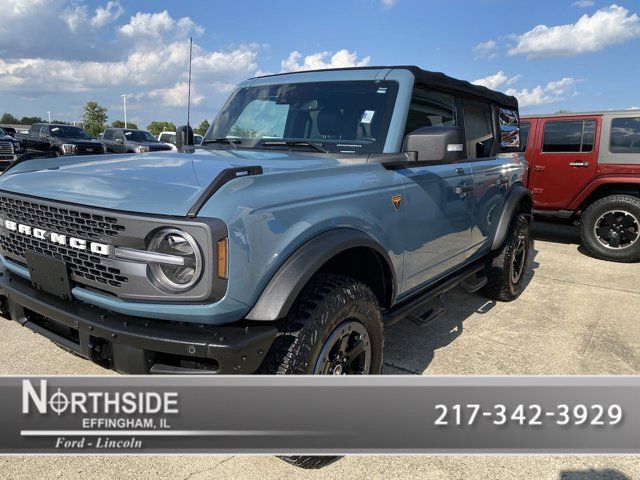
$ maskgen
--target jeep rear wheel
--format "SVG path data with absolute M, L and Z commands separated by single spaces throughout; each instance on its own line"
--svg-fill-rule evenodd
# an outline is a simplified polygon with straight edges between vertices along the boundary
M 279 325 L 279 333 L 258 372 L 262 374 L 364 375 L 381 373 L 382 368 L 384 336 L 381 310 L 377 299 L 370 288 L 363 283 L 347 277 L 329 274 L 317 274 L 305 287 L 288 316 Z M 341 458 L 334 456 L 290 456 L 280 458 L 293 465 L 307 469 L 319 469 Z
M 580 226 L 580 235 L 582 244 L 592 256 L 606 260 L 620 262 L 632 262 L 640 260 L 640 198 L 628 195 L 613 195 L 601 199 L 590 205 L 582 215 Z
M 508 302 L 516 299 L 523 292 L 525 285 L 525 278 L 531 244 L 531 237 L 529 221 L 524 215 L 520 214 L 513 219 L 508 235 L 501 248 L 492 258 L 487 270 L 487 283 L 480 292 L 488 298 Z

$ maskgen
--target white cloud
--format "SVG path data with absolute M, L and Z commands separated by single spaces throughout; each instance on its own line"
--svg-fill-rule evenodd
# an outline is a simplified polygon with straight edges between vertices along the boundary
M 598 51 L 610 46 L 620 44 L 640 36 L 640 17 L 636 14 L 631 14 L 626 8 L 616 5 L 612 5 L 596 11 L 593 15 L 583 15 L 576 23 L 556 26 L 539 25 L 527 32 L 515 38 L 516 44 L 508 51 L 508 55 L 527 55 L 531 58 L 538 58 L 556 56 L 570 56 Z
M 369 56 L 359 60 L 356 52 L 351 52 L 343 48 L 331 56 L 331 52 L 319 52 L 302 58 L 302 54 L 297 51 L 292 51 L 289 55 L 287 59 L 282 60 L 281 65 L 282 72 L 311 70 L 367 66 L 370 62 Z
M 498 56 L 496 51 L 498 48 L 498 43 L 494 40 L 488 40 L 488 41 L 480 43 L 473 48 L 474 53 L 476 58 L 480 58 L 493 59 Z
M 595 5 L 595 2 L 592 0 L 578 0 L 574 2 L 573 2 L 572 6 L 574 6 L 580 8 L 587 8 L 591 7 Z
M 629 110 L 640 110 L 640 107 L 638 106 L 633 106 L 629 108 L 627 109 Z
M 566 77 L 558 81 L 549 82 L 545 86 L 539 85 L 531 89 L 526 88 L 518 89 L 513 87 L 522 77 L 518 75 L 510 77 L 501 70 L 494 74 L 473 81 L 474 84 L 481 85 L 494 90 L 504 91 L 504 93 L 517 97 L 521 107 L 534 106 L 557 102 L 562 100 L 572 91 L 572 95 L 577 95 L 575 88 L 576 80 L 570 77 Z
M 86 23 L 88 15 L 88 9 L 86 5 L 77 5 L 72 8 L 66 9 L 62 12 L 60 17 L 67 25 L 69 29 L 73 32 L 77 31 L 79 27 Z
M 94 15 L 91 20 L 91 25 L 96 28 L 101 28 L 114 21 L 118 19 L 124 12 L 123 8 L 118 1 L 110 1 L 103 7 L 98 7 L 96 10 Z
M 509 77 L 501 70 L 495 74 L 482 78 L 473 81 L 474 84 L 484 86 L 490 89 L 495 90 L 499 89 L 504 86 L 513 85 L 520 77 L 520 75 Z
M 558 81 L 549 82 L 544 86 L 539 85 L 530 90 L 528 89 L 517 90 L 513 88 L 507 89 L 504 93 L 515 96 L 518 100 L 521 107 L 534 106 L 558 102 L 564 100 L 566 95 L 575 88 L 576 80 L 570 77 L 566 77 Z
M 151 90 L 148 95 L 150 98 L 159 99 L 164 106 L 179 107 L 186 107 L 188 98 L 188 82 L 178 82 L 173 87 Z M 198 105 L 202 103 L 205 97 L 196 93 L 192 84 L 191 99 L 192 105 Z
M 204 32 L 204 28 L 196 23 L 189 17 L 183 17 L 177 20 L 170 16 L 167 10 L 157 13 L 145 13 L 139 12 L 131 18 L 127 24 L 119 27 L 119 34 L 130 41 L 142 42 L 143 41 L 151 43 L 158 42 L 167 42 L 182 38 L 188 38 L 189 35 L 199 35 Z
M 385 7 L 390 8 L 394 6 L 397 2 L 399 0 L 381 0 L 382 5 Z

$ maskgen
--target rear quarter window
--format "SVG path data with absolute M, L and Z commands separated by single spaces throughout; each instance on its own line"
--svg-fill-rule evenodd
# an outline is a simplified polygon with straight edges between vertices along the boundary
M 611 123 L 610 149 L 611 153 L 631 153 L 640 154 L 640 117 L 632 117 L 628 118 L 614 118 Z

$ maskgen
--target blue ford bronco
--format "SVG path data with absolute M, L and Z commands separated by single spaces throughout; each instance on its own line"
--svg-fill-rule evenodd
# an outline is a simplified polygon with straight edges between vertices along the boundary
M 273 75 L 249 79 L 236 87 L 199 146 L 183 143 L 180 152 L 20 159 L 0 176 L 0 285 L 5 315 L 70 351 L 121 373 L 180 373 L 378 374 L 382 371 L 384 328 L 403 318 L 425 325 L 444 311 L 443 293 L 458 285 L 500 301 L 512 301 L 522 293 L 530 246 L 531 196 L 524 183 L 528 167 L 519 149 L 519 113 L 516 99 L 464 81 L 410 66 L 342 69 Z

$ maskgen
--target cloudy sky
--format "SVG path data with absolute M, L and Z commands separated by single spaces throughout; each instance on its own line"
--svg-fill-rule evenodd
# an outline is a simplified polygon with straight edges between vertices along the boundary
M 640 3 L 636 0 L 607 1 L 597 0 L 539 0 L 534 3 L 511 0 L 462 0 L 450 3 L 433 0 L 334 0 L 312 1 L 185 0 L 173 1 L 83 0 L 0 0 L 0 112 L 10 112 L 19 117 L 36 115 L 45 118 L 48 110 L 57 120 L 80 120 L 83 104 L 93 99 L 109 108 L 109 122 L 123 117 L 121 94 L 128 94 L 128 118 L 145 127 L 151 120 L 169 120 L 181 125 L 186 119 L 186 79 L 189 36 L 194 38 L 192 121 L 211 120 L 235 84 L 245 78 L 266 73 L 337 66 L 413 64 L 478 83 L 518 96 L 523 112 L 581 111 L 599 109 L 624 109 L 640 106 Z

